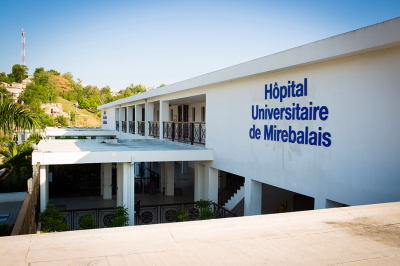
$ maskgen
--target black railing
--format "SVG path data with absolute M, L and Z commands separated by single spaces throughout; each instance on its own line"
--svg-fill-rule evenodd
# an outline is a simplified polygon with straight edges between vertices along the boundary
M 198 220 L 199 210 L 195 206 L 195 202 L 174 204 L 148 205 L 140 205 L 140 201 L 135 203 L 135 225 L 139 225 L 154 224 L 176 222 L 178 221 L 178 211 L 182 211 L 186 214 L 189 214 L 188 220 Z M 89 209 L 73 210 L 61 211 L 65 214 L 64 219 L 64 223 L 68 224 L 69 226 L 68 230 L 82 230 L 81 220 L 83 216 L 89 213 L 92 214 L 95 221 L 95 228 L 106 228 L 114 218 L 114 212 L 115 208 L 99 208 L 97 209 Z M 222 218 L 236 217 L 236 214 L 215 203 L 211 205 L 217 219 Z
M 145 136 L 145 128 L 144 124 L 145 126 L 145 121 L 140 121 L 136 122 L 139 124 L 137 126 L 138 130 L 137 132 L 143 136 Z
M 160 130 L 159 126 L 159 122 L 157 121 L 148 121 L 149 125 L 149 136 L 153 136 L 155 138 L 159 137 L 159 130 Z
M 173 141 L 189 142 L 193 145 L 194 144 L 200 144 L 205 145 L 206 137 L 206 124 L 202 122 L 163 122 L 163 135 L 164 139 L 170 139 Z
M 135 134 L 135 121 L 129 121 L 129 133 L 134 134 Z
M 113 218 L 114 220 L 114 208 L 101 208 L 97 209 L 91 209 L 73 210 L 61 211 L 65 213 L 66 213 L 64 220 L 64 223 L 68 224 L 69 226 L 68 230 L 78 230 L 83 229 L 80 222 L 82 218 L 85 214 L 90 213 L 92 214 L 94 219 L 96 222 L 96 228 L 105 228 L 110 223 Z
M 122 131 L 126 133 L 127 131 L 127 125 L 126 121 L 122 121 Z
M 243 177 L 237 176 L 233 176 L 231 180 L 229 181 L 228 182 L 224 188 L 219 192 L 218 197 L 218 204 L 222 206 L 226 204 L 239 189 L 243 186 L 245 181 Z
M 116 121 L 116 131 L 119 131 L 119 121 Z
M 195 203 L 194 202 L 190 203 L 170 204 L 137 206 L 135 212 L 136 212 L 135 225 L 156 224 L 163 223 L 178 222 L 178 216 L 177 212 L 182 211 L 186 214 L 189 214 L 188 220 L 198 220 L 199 210 L 195 207 Z M 212 208 L 217 218 L 221 218 L 236 217 L 237 215 L 221 206 L 213 202 Z

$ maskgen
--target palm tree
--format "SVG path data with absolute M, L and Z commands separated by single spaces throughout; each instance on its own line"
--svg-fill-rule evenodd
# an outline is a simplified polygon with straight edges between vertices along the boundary
M 6 100 L 7 101 L 1 102 L 0 109 L 0 130 L 5 133 L 8 133 L 15 129 L 26 129 L 35 131 L 36 129 L 40 129 L 42 126 L 42 122 L 36 114 L 30 112 L 29 110 L 25 109 L 21 106 L 14 103 L 10 101 Z
M 26 157 L 32 154 L 32 148 L 30 148 L 29 143 L 22 145 L 18 145 L 13 142 L 9 142 L 8 147 L 4 150 L 0 150 L 0 155 L 5 157 L 0 165 L 0 169 L 4 168 L 13 172 L 16 183 L 19 184 L 21 183 L 22 171 L 24 167 L 30 167 L 32 162 Z

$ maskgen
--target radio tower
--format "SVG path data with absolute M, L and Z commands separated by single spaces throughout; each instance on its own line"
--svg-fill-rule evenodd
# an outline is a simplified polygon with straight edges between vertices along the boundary
M 21 42 L 22 40 L 21 55 L 21 65 L 25 65 L 25 32 L 22 28 L 22 38 Z

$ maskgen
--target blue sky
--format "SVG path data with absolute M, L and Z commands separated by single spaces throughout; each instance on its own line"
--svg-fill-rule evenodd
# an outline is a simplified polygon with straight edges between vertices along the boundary
M 21 39 L 21 29 L 26 30 L 26 64 L 31 75 L 37 67 L 56 70 L 62 73 L 71 72 L 75 79 L 80 78 L 84 83 L 101 87 L 108 85 L 115 90 L 123 89 L 132 84 L 142 84 L 148 87 L 157 87 L 163 83 L 170 84 L 284 50 L 391 19 L 400 16 L 400 0 L 384 1 L 254 1 L 117 1 L 73 1 L 16 1 L 0 0 L 1 17 L 0 24 L 1 41 L 0 46 L 0 72 L 10 73 L 12 65 L 20 63 Z

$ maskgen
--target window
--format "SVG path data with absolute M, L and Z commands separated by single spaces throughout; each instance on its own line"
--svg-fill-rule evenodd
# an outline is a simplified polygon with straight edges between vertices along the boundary
M 193 107 L 192 110 L 192 122 L 195 122 L 196 121 L 195 116 L 195 107 Z
M 173 109 L 171 109 L 170 112 L 170 121 L 173 121 Z
M 201 107 L 201 121 L 204 122 L 205 122 L 205 107 Z
M 159 118 L 159 110 L 157 110 L 156 122 L 157 121 L 161 120 Z

